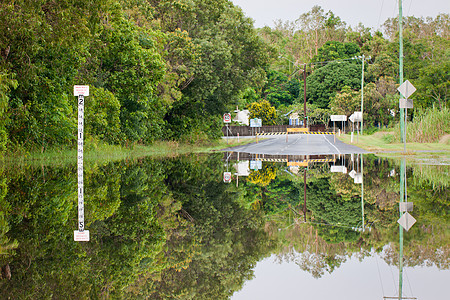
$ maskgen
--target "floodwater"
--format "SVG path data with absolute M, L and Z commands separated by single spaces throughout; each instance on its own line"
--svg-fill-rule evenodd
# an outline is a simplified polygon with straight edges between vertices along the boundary
M 0 166 L 0 299 L 292 299 L 381 299 L 389 297 L 429 300 L 447 299 L 450 292 L 450 231 L 449 164 L 417 164 L 380 158 L 372 155 L 318 156 L 269 156 L 241 153 L 219 153 L 211 155 L 189 155 L 170 158 L 143 158 L 112 162 L 84 162 L 84 222 L 90 236 L 88 242 L 74 241 L 74 231 L 78 231 L 77 165 Z M 407 222 L 397 222 L 405 213 L 409 213 Z

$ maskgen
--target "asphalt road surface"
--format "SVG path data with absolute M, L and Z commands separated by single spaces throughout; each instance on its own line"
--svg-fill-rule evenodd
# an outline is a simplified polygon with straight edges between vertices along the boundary
M 280 155 L 319 155 L 340 154 L 363 153 L 370 153 L 356 146 L 346 144 L 334 138 L 334 135 L 321 135 L 299 134 L 289 134 L 288 138 L 288 142 L 286 142 L 286 135 L 272 136 L 266 136 L 263 141 L 256 143 L 224 149 L 224 151 L 229 151 L 250 153 L 257 154 Z

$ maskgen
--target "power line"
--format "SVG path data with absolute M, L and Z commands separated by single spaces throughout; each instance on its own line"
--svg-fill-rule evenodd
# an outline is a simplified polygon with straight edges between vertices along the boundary
M 383 9 L 384 4 L 384 0 L 382 0 L 380 11 L 377 25 L 377 29 L 381 28 L 380 27 L 380 22 Z
M 385 295 L 384 289 L 383 286 L 381 274 L 378 262 L 378 256 L 375 252 L 375 258 L 377 266 L 378 273 L 380 281 L 382 292 L 383 295 Z

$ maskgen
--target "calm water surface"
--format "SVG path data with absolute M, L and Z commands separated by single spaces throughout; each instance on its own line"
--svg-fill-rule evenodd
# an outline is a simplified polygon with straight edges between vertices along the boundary
M 0 265 L 2 269 L 0 283 L 0 299 L 310 299 L 380 299 L 398 296 L 401 288 L 403 296 L 424 300 L 447 299 L 450 291 L 450 230 L 449 167 L 447 163 L 435 165 L 429 162 L 418 164 L 383 159 L 370 155 L 280 157 L 231 153 L 222 153 L 213 155 L 192 155 L 162 159 L 146 158 L 105 163 L 84 162 L 85 227 L 90 233 L 90 242 L 74 242 L 73 233 L 77 228 L 77 165 L 0 166 Z M 416 221 L 409 231 L 403 230 L 397 221 L 400 217 L 399 202 L 401 192 L 414 206 L 410 214 Z

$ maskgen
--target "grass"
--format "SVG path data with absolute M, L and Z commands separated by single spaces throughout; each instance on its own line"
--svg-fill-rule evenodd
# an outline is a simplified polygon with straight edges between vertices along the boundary
M 450 130 L 450 109 L 445 107 L 440 109 L 435 106 L 423 111 L 415 111 L 413 122 L 407 122 L 406 131 L 406 147 L 401 143 L 400 132 L 400 125 L 398 124 L 391 131 L 377 132 L 372 135 L 367 135 L 354 137 L 355 145 L 372 152 L 379 153 L 384 153 L 388 152 L 401 153 L 401 155 L 424 155 L 418 153 L 425 152 L 443 152 L 442 156 L 449 156 L 450 150 L 449 136 Z M 346 143 L 350 143 L 350 135 L 345 135 L 339 138 Z
M 351 134 L 342 135 L 338 138 L 342 141 L 349 144 L 355 145 L 366 150 L 373 152 L 388 152 L 386 151 L 404 152 L 404 144 L 396 142 L 391 143 L 389 138 L 392 134 L 392 132 L 378 132 L 372 135 L 368 135 L 358 136 L 354 135 L 354 141 L 355 142 L 351 143 Z M 406 142 L 406 153 L 410 152 L 421 151 L 450 151 L 450 143 L 422 143 L 416 142 L 410 143 Z
M 445 164 L 450 163 L 450 144 L 448 140 L 442 143 L 420 143 L 416 142 L 410 143 L 406 143 L 406 153 L 404 150 L 404 143 L 391 143 L 392 130 L 387 132 L 378 132 L 372 135 L 354 136 L 354 143 L 351 143 L 351 136 L 347 134 L 339 136 L 338 138 L 345 143 L 357 146 L 371 152 L 376 153 L 377 156 L 393 158 L 400 157 L 406 157 L 408 161 L 412 161 L 415 163 L 422 163 L 428 161 L 433 161 L 438 164 L 446 163 Z
M 444 107 L 440 109 L 434 106 L 422 112 L 418 110 L 415 114 L 413 122 L 407 122 L 406 131 L 406 140 L 421 143 L 432 143 L 437 142 L 444 136 L 450 134 L 450 109 Z M 395 140 L 400 141 L 400 124 L 397 124 L 394 131 L 395 133 Z

